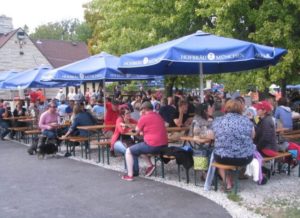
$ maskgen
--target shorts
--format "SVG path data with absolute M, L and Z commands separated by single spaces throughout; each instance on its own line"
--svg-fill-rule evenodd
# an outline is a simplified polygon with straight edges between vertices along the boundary
M 132 145 L 133 146 L 129 147 L 131 154 L 135 156 L 140 156 L 142 154 L 159 154 L 161 149 L 168 146 L 169 145 L 155 146 L 150 146 L 148 145 L 144 142 L 140 142 L 140 143 Z

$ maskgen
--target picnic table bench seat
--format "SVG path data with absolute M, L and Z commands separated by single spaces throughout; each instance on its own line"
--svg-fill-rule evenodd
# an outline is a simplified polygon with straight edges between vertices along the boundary
M 233 190 L 234 188 L 234 192 L 236 195 L 238 190 L 239 184 L 239 178 L 240 170 L 241 170 L 243 166 L 238 166 L 222 164 L 217 162 L 213 162 L 212 165 L 212 166 L 217 168 L 219 169 L 228 170 L 232 170 L 234 173 L 234 185 Z M 214 183 L 215 191 L 219 190 L 218 189 L 218 172 L 216 169 L 214 179 Z M 225 173 L 225 181 L 226 183 L 226 179 L 227 173 Z

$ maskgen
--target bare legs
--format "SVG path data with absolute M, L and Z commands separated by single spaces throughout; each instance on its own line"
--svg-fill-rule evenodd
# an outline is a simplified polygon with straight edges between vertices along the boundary
M 226 189 L 231 189 L 233 187 L 232 176 L 229 174 L 227 174 L 226 179 Z M 225 182 L 225 176 L 226 170 L 222 169 L 218 169 L 219 173 L 219 174 L 224 182 Z

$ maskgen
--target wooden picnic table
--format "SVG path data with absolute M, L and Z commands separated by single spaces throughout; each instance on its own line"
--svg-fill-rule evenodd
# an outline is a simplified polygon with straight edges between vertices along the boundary
M 29 116 L 12 116 L 10 117 L 4 117 L 3 120 L 15 120 L 26 119 L 33 118 Z
M 114 125 L 91 125 L 87 126 L 78 126 L 77 129 L 81 130 L 85 130 L 89 132 L 89 143 L 90 141 L 90 132 L 97 132 L 97 140 L 100 141 L 100 133 L 103 129 L 108 128 L 113 128 L 116 126 Z
M 210 144 L 213 140 L 210 138 L 204 138 L 189 136 L 183 136 L 179 138 L 183 141 L 185 142 L 183 143 L 188 142 L 193 148 L 192 144 L 193 146 L 193 143 L 202 144 L 208 144 L 206 143 Z

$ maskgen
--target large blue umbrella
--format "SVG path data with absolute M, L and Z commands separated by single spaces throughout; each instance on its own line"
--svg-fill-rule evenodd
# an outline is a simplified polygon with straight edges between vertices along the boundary
M 0 81 L 3 81 L 13 76 L 17 73 L 17 71 L 11 70 L 9 71 L 0 72 Z
M 60 87 L 64 87 L 69 84 L 65 82 L 49 82 L 41 81 L 41 78 L 44 74 L 45 73 L 51 69 L 51 67 L 43 66 L 40 67 L 20 72 L 8 78 L 2 82 L 1 83 L 0 88 L 3 89 L 16 89 L 37 88 L 49 88 Z
M 200 74 L 201 83 L 200 87 L 202 91 L 201 95 L 203 98 L 203 78 L 202 74 L 210 74 L 241 71 L 253 69 L 276 64 L 279 60 L 281 56 L 287 52 L 285 49 L 271 47 L 245 41 L 234 39 L 221 37 L 200 31 L 195 33 L 164 43 L 127 54 L 121 56 L 119 68 L 123 73 L 138 74 L 161 75 L 177 75 Z
M 99 80 L 112 81 L 137 80 L 147 80 L 156 79 L 158 76 L 140 75 L 136 75 L 124 74 L 118 69 L 119 59 L 118 57 L 109 54 L 102 51 L 101 53 L 79 61 L 57 68 L 47 72 L 43 78 L 43 80 L 60 81 L 95 81 Z

